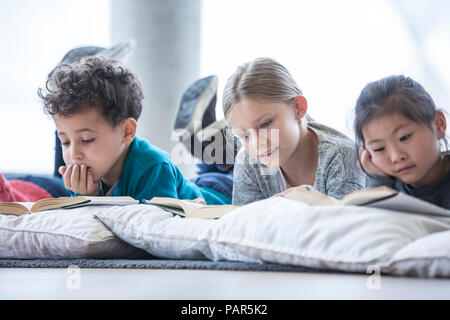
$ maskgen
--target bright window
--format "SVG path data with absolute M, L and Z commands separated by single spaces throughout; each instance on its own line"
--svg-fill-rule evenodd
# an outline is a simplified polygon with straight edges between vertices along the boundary
M 358 0 L 335 1 L 331 0 L 273 0 L 205 0 L 203 6 L 202 75 L 215 74 L 219 76 L 219 102 L 225 81 L 238 65 L 260 56 L 268 56 L 276 59 L 288 68 L 309 102 L 309 113 L 314 119 L 342 131 L 352 137 L 352 109 L 361 90 L 366 83 L 393 74 L 405 74 L 420 82 L 435 100 L 436 104 L 450 111 L 450 21 L 450 0 L 391 0 L 364 1 Z M 217 116 L 223 118 L 220 101 Z
M 219 75 L 219 94 L 217 115 L 221 119 L 221 94 L 226 80 L 237 66 L 259 56 L 268 56 L 277 59 L 289 69 L 303 91 L 309 103 L 309 112 L 312 117 L 351 136 L 351 111 L 362 87 L 368 82 L 388 75 L 401 73 L 415 78 L 430 92 L 439 107 L 446 108 L 450 122 L 450 21 L 450 0 L 341 0 L 203 0 L 202 21 L 201 75 L 215 74 Z M 37 96 L 37 89 L 45 85 L 46 76 L 67 51 L 75 47 L 87 45 L 110 46 L 110 0 L 18 0 L 1 2 L 0 16 L 2 76 L 0 80 L 0 129 L 1 141 L 0 172 L 52 173 L 53 169 L 54 151 L 54 124 L 42 111 L 42 105 Z
M 38 0 L 19 0 L 15 1 L 1 1 L 0 19 L 1 41 L 0 57 L 2 72 L 0 79 L 0 131 L 1 141 L 0 172 L 49 173 L 53 173 L 54 155 L 54 123 L 42 112 L 42 105 L 37 95 L 37 89 L 44 86 L 48 74 L 62 58 L 66 52 L 75 47 L 89 45 L 108 46 L 110 41 L 109 26 L 110 13 L 109 0 Z

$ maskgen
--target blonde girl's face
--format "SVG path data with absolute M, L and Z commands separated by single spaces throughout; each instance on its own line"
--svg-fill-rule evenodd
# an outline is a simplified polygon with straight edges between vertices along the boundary
M 372 163 L 387 174 L 415 187 L 422 187 L 430 185 L 436 182 L 440 179 L 441 168 L 442 162 L 438 161 L 441 157 L 439 139 L 443 129 L 445 134 L 445 129 L 440 126 L 435 131 L 423 124 L 412 121 L 399 113 L 395 113 L 375 118 L 363 127 L 363 134 L 366 148 L 367 148 L 371 157 Z
M 248 153 L 254 159 L 271 168 L 281 167 L 291 156 L 298 145 L 300 137 L 300 131 L 297 119 L 294 105 L 284 103 L 272 102 L 263 102 L 246 99 L 241 99 L 231 110 L 227 115 L 227 119 L 233 130 L 233 134 L 238 137 Z

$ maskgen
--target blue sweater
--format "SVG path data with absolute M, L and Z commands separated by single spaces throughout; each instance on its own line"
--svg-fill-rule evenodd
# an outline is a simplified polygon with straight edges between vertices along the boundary
M 132 142 L 127 156 L 125 160 L 120 178 L 113 191 L 113 196 L 130 196 L 137 200 L 150 199 L 153 197 L 168 197 L 191 200 L 197 198 L 203 198 L 208 205 L 213 204 L 228 204 L 232 201 L 223 194 L 210 188 L 202 187 L 198 186 L 190 180 L 185 179 L 181 171 L 170 159 L 170 155 L 166 152 L 151 144 L 145 140 L 135 137 Z M 78 195 L 69 191 L 72 196 Z

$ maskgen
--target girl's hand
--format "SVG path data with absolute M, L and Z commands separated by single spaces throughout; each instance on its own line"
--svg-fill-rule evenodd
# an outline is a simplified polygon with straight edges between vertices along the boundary
M 184 200 L 186 201 L 199 204 L 206 205 L 206 203 L 204 199 L 202 198 L 197 198 L 193 200 Z
M 389 178 L 390 176 L 376 166 L 372 161 L 371 156 L 369 152 L 364 145 L 359 150 L 359 161 L 358 165 L 369 175 L 373 175 L 373 174 Z
M 293 187 L 289 188 L 286 190 L 277 194 L 274 195 L 270 198 L 274 197 L 277 197 L 283 195 L 284 195 L 295 189 L 304 192 L 309 192 L 310 190 L 304 186 L 296 186 L 298 187 Z
M 87 170 L 86 166 L 74 164 L 67 167 L 61 166 L 58 171 L 63 177 L 65 188 L 75 193 L 83 195 L 94 196 L 99 195 L 99 181 L 94 181 L 91 173 Z

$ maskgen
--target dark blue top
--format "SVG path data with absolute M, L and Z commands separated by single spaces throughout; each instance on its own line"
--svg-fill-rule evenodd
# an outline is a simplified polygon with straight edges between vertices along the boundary
M 396 190 L 421 199 L 447 209 L 450 209 L 450 169 L 439 181 L 432 185 L 421 188 L 415 188 L 395 178 L 387 178 L 376 175 L 369 175 L 367 187 L 370 188 L 382 185 L 390 187 Z M 450 158 L 450 151 L 443 154 L 448 158 Z

